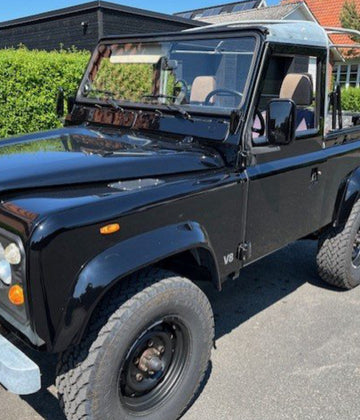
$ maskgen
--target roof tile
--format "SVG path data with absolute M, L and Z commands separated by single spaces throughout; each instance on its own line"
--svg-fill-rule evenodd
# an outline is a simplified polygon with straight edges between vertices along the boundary
M 340 17 L 341 11 L 346 0 L 304 0 L 304 2 L 310 10 L 319 23 L 321 25 L 327 27 L 341 27 Z M 338 43 L 342 44 L 346 43 L 355 43 L 350 40 L 348 36 L 344 35 L 332 35 L 331 38 L 334 43 Z M 294 3 L 298 3 L 298 0 L 283 0 L 281 4 L 286 5 Z M 358 11 L 360 14 L 360 0 L 354 0 Z

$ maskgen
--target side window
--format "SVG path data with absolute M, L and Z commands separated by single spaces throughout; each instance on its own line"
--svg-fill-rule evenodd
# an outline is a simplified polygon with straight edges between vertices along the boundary
M 346 87 L 340 82 L 333 81 L 333 91 L 329 93 L 328 110 L 326 115 L 325 128 L 325 134 L 327 134 L 341 130 L 351 128 L 357 126 L 360 130 L 360 113 L 356 105 L 357 88 Z
M 296 131 L 298 136 L 305 134 L 310 130 L 318 128 L 317 101 L 316 95 L 317 89 L 318 69 L 317 58 L 312 56 L 298 55 L 289 56 L 287 55 L 274 55 L 270 60 L 264 79 L 259 99 L 254 116 L 252 132 L 253 145 L 262 145 L 266 144 L 266 136 L 265 127 L 267 106 L 270 100 L 275 99 L 290 99 L 295 102 L 297 109 Z

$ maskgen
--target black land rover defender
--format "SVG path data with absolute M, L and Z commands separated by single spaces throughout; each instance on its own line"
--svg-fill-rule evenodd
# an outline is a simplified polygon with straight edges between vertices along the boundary
M 328 62 L 336 50 L 321 27 L 309 22 L 286 22 L 218 25 L 171 34 L 102 39 L 92 57 L 75 98 L 68 101 L 70 109 L 63 129 L 5 140 L 0 144 L 0 317 L 2 326 L 40 350 L 59 354 L 57 381 L 60 402 L 68 419 L 172 420 L 180 416 L 195 396 L 207 368 L 214 339 L 214 320 L 210 302 L 198 286 L 198 280 L 211 282 L 220 291 L 224 280 L 238 276 L 242 268 L 293 241 L 309 236 L 319 240 L 318 267 L 322 279 L 338 287 L 351 288 L 360 284 L 360 129 L 358 116 L 343 117 L 339 88 L 328 94 Z M 9 391 L 21 394 L 36 392 L 40 387 L 40 369 L 5 337 L 0 335 L 0 381 Z M 60 94 L 57 108 L 61 114 L 64 101 Z

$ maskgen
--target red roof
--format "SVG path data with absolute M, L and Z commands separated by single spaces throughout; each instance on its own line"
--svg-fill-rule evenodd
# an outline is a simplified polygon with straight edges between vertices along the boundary
M 334 27 L 341 27 L 340 16 L 343 6 L 346 0 L 304 0 L 303 3 L 305 3 L 310 10 L 321 26 Z M 344 44 L 354 43 L 345 35 L 332 35 L 331 38 L 334 43 L 340 44 Z M 296 3 L 302 3 L 298 0 L 283 0 L 281 4 Z M 354 0 L 358 11 L 360 14 L 360 0 Z

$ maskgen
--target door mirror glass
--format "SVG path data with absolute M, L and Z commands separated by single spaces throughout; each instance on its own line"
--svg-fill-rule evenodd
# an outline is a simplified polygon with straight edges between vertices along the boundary
M 268 141 L 272 145 L 286 145 L 291 143 L 295 139 L 296 121 L 296 105 L 292 100 L 286 99 L 276 99 L 269 102 L 267 108 L 267 122 L 266 120 Z
M 59 88 L 57 97 L 56 106 L 56 113 L 59 119 L 64 117 L 64 100 L 65 100 L 64 96 L 64 92 L 62 88 Z

